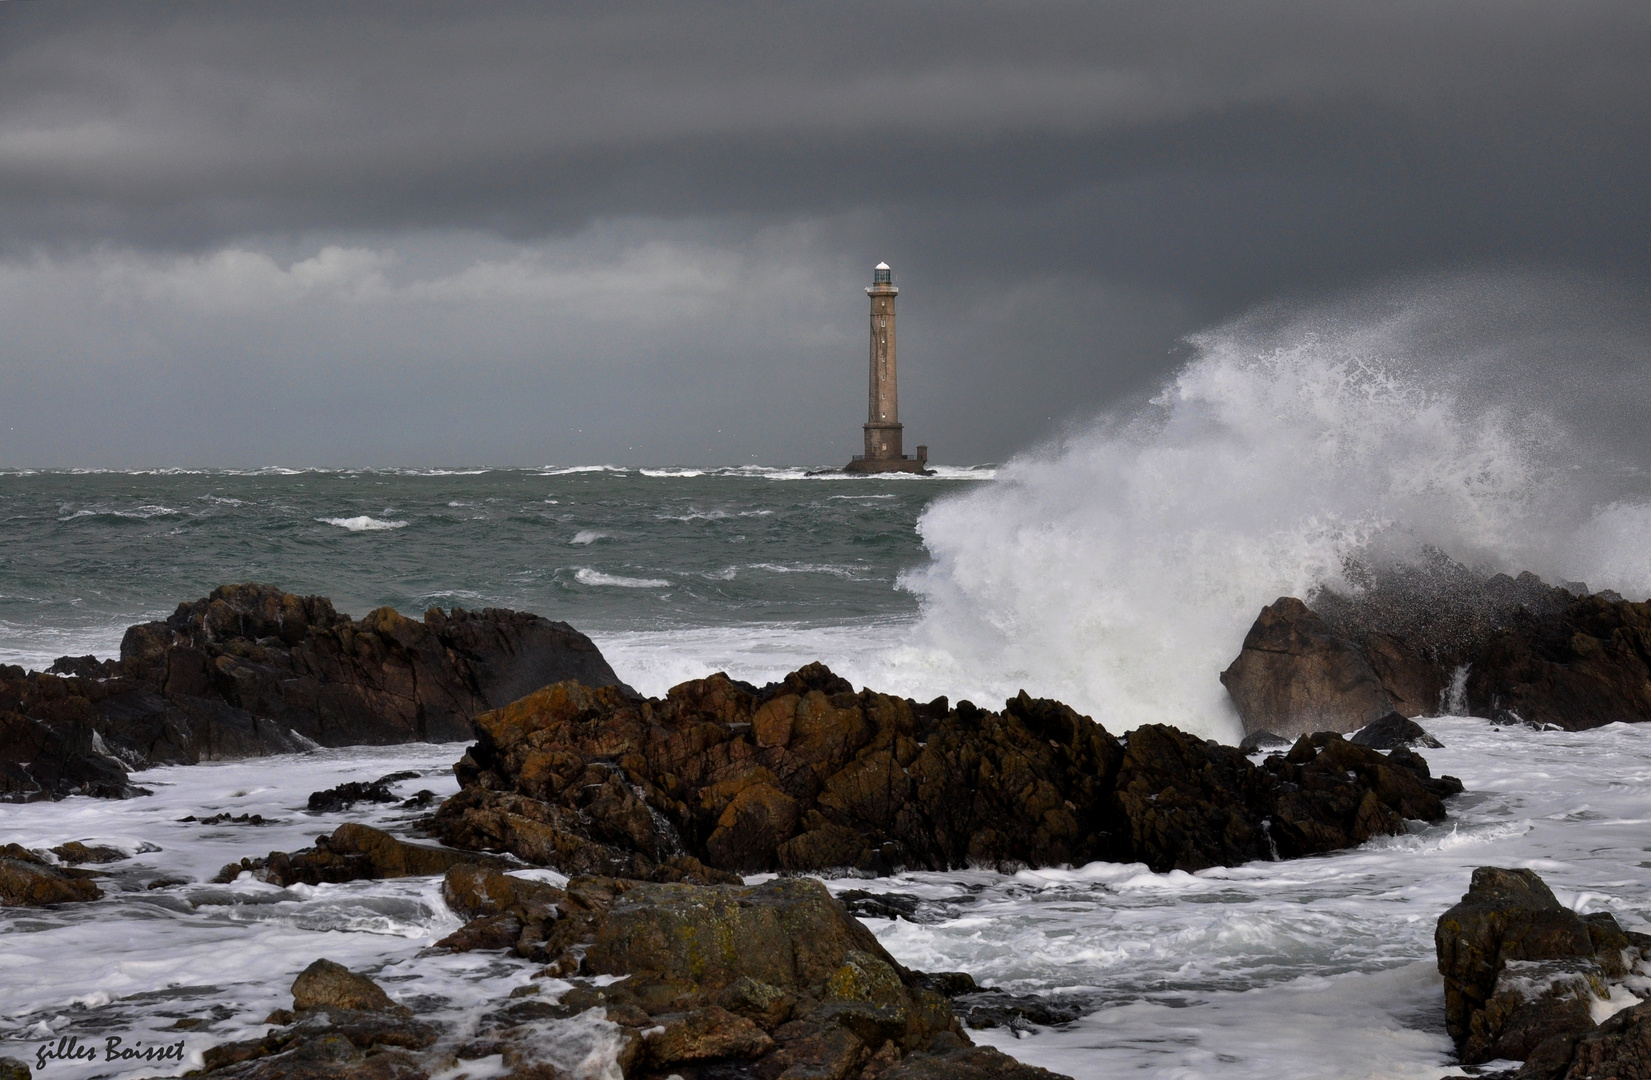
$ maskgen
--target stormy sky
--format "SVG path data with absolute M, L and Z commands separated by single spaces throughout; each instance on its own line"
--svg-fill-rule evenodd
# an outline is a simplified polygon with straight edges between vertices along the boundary
M 865 400 L 865 293 L 873 263 L 888 260 L 900 285 L 901 404 L 908 446 L 925 441 L 941 463 L 996 461 L 1094 411 L 1148 392 L 1186 354 L 1181 337 L 1251 309 L 1450 273 L 1539 273 L 1638 298 L 1651 282 L 1651 79 L 1644 3 L 1498 0 L 1122 3 L 621 4 L 617 3 L 0 2 L 0 466 L 840 463 L 858 447 Z

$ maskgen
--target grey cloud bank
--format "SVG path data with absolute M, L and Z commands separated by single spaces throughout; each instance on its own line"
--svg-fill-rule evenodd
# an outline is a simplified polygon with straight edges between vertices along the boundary
M 1156 384 L 1180 336 L 1259 302 L 1462 268 L 1543 272 L 1630 296 L 1650 278 L 1650 90 L 1640 6 L 1600 3 L 845 5 L 823 7 L 163 3 L 0 5 L 0 463 L 25 465 L 536 463 L 540 461 L 836 462 L 856 443 L 863 360 L 861 279 L 883 258 L 901 274 L 903 420 L 943 461 L 994 460 L 1080 416 Z

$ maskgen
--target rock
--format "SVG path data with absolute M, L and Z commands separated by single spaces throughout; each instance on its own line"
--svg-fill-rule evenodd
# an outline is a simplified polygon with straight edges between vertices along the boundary
M 328 836 L 319 838 L 314 847 L 293 853 L 273 852 L 262 858 L 245 858 L 222 868 L 214 880 L 220 883 L 231 882 L 243 872 L 250 872 L 258 879 L 279 885 L 337 883 L 361 879 L 379 879 L 442 874 L 459 863 L 477 862 L 475 854 L 402 841 L 379 829 L 357 823 L 345 823 Z
M 325 1006 L 362 1011 L 392 1011 L 399 1008 L 371 978 L 351 972 L 341 964 L 322 958 L 316 960 L 299 975 L 292 986 L 294 1013 Z
M 1246 754 L 1252 754 L 1264 749 L 1286 747 L 1291 746 L 1291 741 L 1271 731 L 1262 730 L 1249 733 L 1239 742 L 1239 749 Z
M 429 828 L 450 847 L 508 854 L 570 874 L 713 882 L 737 872 L 928 869 L 1142 860 L 1155 869 L 1189 869 L 1332 850 L 1403 829 L 1404 818 L 1440 819 L 1459 782 L 1431 778 L 1419 757 L 1392 760 L 1338 738 L 1301 744 L 1286 758 L 1259 767 L 1241 753 L 1156 724 L 1134 731 L 1126 744 L 1064 705 L 1020 694 L 996 714 L 962 701 L 954 709 L 853 689 L 816 663 L 762 690 L 716 675 L 674 687 L 664 699 L 638 699 L 611 688 L 559 683 L 477 719 L 478 742 L 454 768 L 464 788 L 436 811 Z M 851 898 L 867 912 L 896 913 L 900 899 Z M 907 918 L 928 910 L 911 904 Z
M 1389 711 L 1410 717 L 1449 711 L 1570 730 L 1651 719 L 1651 603 L 1631 603 L 1607 591 L 1586 596 L 1586 585 L 1548 586 L 1533 574 L 1481 576 L 1433 551 L 1419 563 L 1362 571 L 1362 588 L 1349 594 L 1319 589 L 1306 604 L 1287 596 L 1262 611 L 1240 654 L 1223 677 L 1248 730 L 1353 729 L 1331 723 L 1335 716 L 1364 716 L 1367 724 Z M 1385 698 L 1391 707 L 1373 715 L 1368 711 Z
M 1319 731 L 1350 732 L 1369 724 L 1394 710 L 1394 702 L 1359 649 L 1348 641 L 1332 634 L 1321 618 L 1295 597 L 1282 597 L 1264 609 L 1247 635 L 1239 655 L 1220 677 L 1242 717 L 1247 733 L 1265 730 L 1292 737 Z
M 89 901 L 101 898 L 102 892 L 88 877 L 88 872 L 68 870 L 53 866 L 44 859 L 16 844 L 6 844 L 0 851 L 0 906 L 42 906 L 60 903 Z
M 1439 970 L 1444 978 L 1447 1030 L 1456 1043 L 1463 1062 L 1470 1065 L 1499 1058 L 1527 1059 L 1552 1038 L 1584 1035 L 1594 1028 L 1593 1007 L 1609 998 L 1608 971 L 1626 975 L 1625 948 L 1640 953 L 1610 917 L 1585 919 L 1561 905 L 1533 870 L 1482 867 L 1475 870 L 1468 893 L 1438 920 L 1436 936 Z
M 972 1047 L 937 1055 L 912 1055 L 881 1074 L 878 1080 L 1056 1080 L 1060 1075 L 1041 1068 L 1024 1064 L 990 1047 Z
M 1075 1021 L 1087 1013 L 1095 1011 L 1095 1004 L 1088 998 L 1042 995 L 1019 995 L 997 990 L 987 989 L 952 997 L 953 1009 L 968 1028 L 977 1030 L 999 1027 L 1007 1027 L 1016 1030 L 1063 1025 Z
M 1401 746 L 1421 746 L 1431 748 L 1441 748 L 1442 744 L 1418 724 L 1398 713 L 1394 712 L 1359 730 L 1348 741 L 1377 750 L 1391 750 Z
M 51 849 L 52 853 L 67 864 L 76 865 L 89 863 L 100 864 L 123 860 L 129 857 L 125 851 L 105 846 L 90 846 L 78 841 L 72 841 Z
M 122 641 L 120 661 L 59 660 L 52 673 L 26 673 L 15 667 L 0 668 L 0 797 L 16 800 L 81 793 L 123 798 L 139 792 L 129 784 L 125 768 L 291 752 L 313 747 L 465 738 L 473 717 L 550 683 L 573 678 L 594 686 L 617 686 L 619 681 L 590 640 L 567 625 L 508 610 L 429 610 L 419 622 L 382 607 L 357 621 L 336 612 L 324 597 L 299 597 L 264 584 L 223 585 L 205 599 L 182 604 L 168 620 L 130 627 Z
M 873 1080 L 909 1066 L 911 1076 L 1051 1078 L 994 1053 L 974 1053 L 946 997 L 894 960 L 817 880 L 781 877 L 759 886 L 660 883 L 587 876 L 574 878 L 562 889 L 466 863 L 450 868 L 442 884 L 448 904 L 477 920 L 515 918 L 524 925 L 517 951 L 583 958 L 560 975 L 573 983 L 554 1000 L 531 984 L 477 1010 L 476 1029 L 444 1033 L 393 1006 L 370 980 L 319 960 L 294 983 L 294 1013 L 270 1018 L 288 1025 L 261 1038 L 207 1049 L 202 1073 L 218 1080 L 419 1080 L 462 1062 L 499 1055 L 507 1074 L 522 1080 L 554 1080 L 567 1075 L 553 1049 L 566 1032 L 589 1028 L 588 1017 L 605 1021 L 624 1077 L 764 1078 Z M 940 981 L 973 988 L 972 979 L 955 974 Z
M 1651 1076 L 1651 1003 L 1644 1003 L 1620 1012 L 1575 1041 L 1568 1068 L 1555 1076 L 1570 1080 L 1629 1080 Z
M 14 1058 L 6 1057 L 0 1057 L 0 1080 L 31 1080 L 31 1071 L 27 1064 Z
M 419 776 L 417 772 L 397 772 L 368 783 L 354 781 L 345 783 L 330 789 L 311 793 L 307 802 L 307 809 L 312 813 L 326 813 L 342 811 L 361 801 L 384 803 L 401 801 L 389 788 L 392 784 Z

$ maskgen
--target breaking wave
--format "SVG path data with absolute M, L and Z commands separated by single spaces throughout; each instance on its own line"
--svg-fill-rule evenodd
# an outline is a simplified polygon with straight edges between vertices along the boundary
M 1641 316 L 1598 327 L 1575 318 L 1574 295 L 1540 280 L 1458 279 L 1395 290 L 1304 313 L 1265 311 L 1187 340 L 1193 356 L 1151 399 L 1005 465 L 993 485 L 935 503 L 918 523 L 933 562 L 902 579 L 924 604 L 923 638 L 970 684 L 1004 697 L 1019 689 L 1072 702 L 1117 731 L 1161 721 L 1231 740 L 1240 728 L 1217 675 L 1233 659 L 1260 607 L 1281 595 L 1306 596 L 1319 587 L 1355 589 L 1344 574 L 1351 566 L 1410 560 L 1433 548 L 1482 572 L 1533 570 L 1549 581 L 1584 582 L 1638 599 L 1651 592 L 1651 513 L 1640 421 L 1611 425 L 1647 405 L 1642 370 L 1651 352 Z

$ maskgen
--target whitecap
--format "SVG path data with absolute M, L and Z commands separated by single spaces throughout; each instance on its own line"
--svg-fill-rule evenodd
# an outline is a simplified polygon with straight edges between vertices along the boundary
M 569 542 L 575 545 L 588 545 L 598 540 L 611 538 L 611 534 L 595 529 L 579 530 Z
M 346 529 L 353 532 L 391 530 L 407 527 L 409 522 L 405 521 L 377 519 L 366 515 L 360 515 L 354 517 L 316 518 L 315 521 Z
M 631 588 L 659 588 L 668 587 L 671 583 L 664 579 L 628 577 L 603 573 L 590 568 L 576 568 L 575 579 L 582 584 L 596 586 L 609 586 Z

